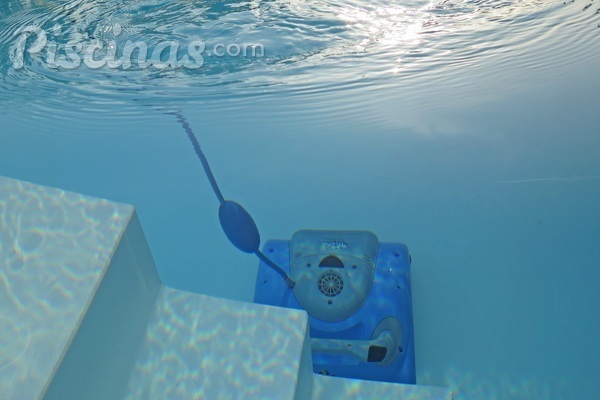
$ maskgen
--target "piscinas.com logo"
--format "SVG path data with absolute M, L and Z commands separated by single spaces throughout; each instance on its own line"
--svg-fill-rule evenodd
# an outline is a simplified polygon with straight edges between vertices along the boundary
M 123 31 L 118 23 L 112 26 L 113 39 L 108 40 L 91 39 L 87 40 L 70 40 L 62 43 L 48 39 L 50 37 L 60 37 L 62 30 L 61 25 L 55 25 L 51 30 L 50 34 L 40 27 L 33 25 L 26 26 L 17 30 L 14 35 L 15 39 L 9 50 L 9 55 L 13 68 L 20 69 L 25 67 L 26 54 L 36 58 L 48 68 L 59 69 L 74 69 L 84 66 L 91 69 L 105 68 L 126 70 L 131 68 L 142 69 L 150 68 L 159 69 L 173 69 L 177 68 L 198 69 L 204 65 L 206 57 L 264 57 L 264 47 L 259 43 L 242 44 L 234 43 L 216 43 L 208 50 L 205 42 L 199 39 L 189 40 L 187 44 L 174 40 L 156 41 L 150 44 L 142 40 L 121 42 L 116 39 Z

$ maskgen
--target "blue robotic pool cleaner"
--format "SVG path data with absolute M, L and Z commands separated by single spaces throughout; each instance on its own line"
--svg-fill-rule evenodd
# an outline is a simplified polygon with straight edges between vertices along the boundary
M 398 243 L 380 243 L 374 234 L 366 231 L 300 230 L 289 240 L 268 240 L 260 250 L 260 236 L 256 225 L 249 213 L 239 204 L 223 197 L 200 145 L 188 122 L 181 113 L 173 113 L 188 135 L 220 204 L 219 219 L 224 232 L 233 245 L 244 252 L 256 254 L 260 260 L 254 299 L 256 303 L 306 310 L 309 317 L 313 369 L 315 373 L 351 378 L 416 384 L 410 267 L 411 260 L 406 245 Z

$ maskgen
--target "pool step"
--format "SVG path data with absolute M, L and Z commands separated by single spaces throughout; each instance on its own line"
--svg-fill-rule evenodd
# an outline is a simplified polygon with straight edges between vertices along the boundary
M 161 284 L 141 227 L 133 207 L 6 178 L 0 177 L 0 348 L 9 350 L 0 352 L 0 385 L 3 399 L 85 400 L 272 399 L 354 399 L 371 398 L 452 399 L 449 389 L 353 380 L 313 375 L 306 312 L 217 298 L 173 289 Z

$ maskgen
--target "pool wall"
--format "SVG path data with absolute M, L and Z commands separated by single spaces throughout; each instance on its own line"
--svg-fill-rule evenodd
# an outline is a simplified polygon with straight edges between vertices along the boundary
M 4 350 L 0 356 L 0 386 L 6 399 L 196 399 L 350 399 L 373 398 L 452 399 L 451 389 L 344 379 L 313 374 L 307 312 L 218 298 L 174 289 L 162 285 L 134 207 L 0 177 L 0 342 Z

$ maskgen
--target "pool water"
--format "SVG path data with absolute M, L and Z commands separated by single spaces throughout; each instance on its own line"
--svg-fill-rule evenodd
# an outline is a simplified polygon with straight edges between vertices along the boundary
M 600 112 L 600 5 L 592 0 L 556 1 L 517 0 L 381 1 L 224 1 L 6 0 L 0 6 L 0 174 L 135 205 L 163 281 L 171 287 L 251 302 L 258 260 L 233 248 L 220 229 L 216 201 L 187 137 L 171 111 L 180 111 L 195 129 L 225 197 L 241 202 L 253 215 L 264 239 L 287 239 L 301 228 L 371 230 L 383 241 L 406 242 L 411 252 L 418 383 L 453 386 L 457 399 L 563 399 L 594 398 L 600 387 L 598 379 L 600 282 Z M 128 68 L 109 66 L 122 55 L 129 41 L 146 43 L 150 54 L 168 41 L 180 44 L 178 61 L 196 40 L 204 46 L 201 66 L 160 66 L 172 60 L 167 50 L 149 66 L 133 62 Z M 70 43 L 86 49 L 101 43 L 93 59 L 84 60 L 84 53 L 66 53 Z

